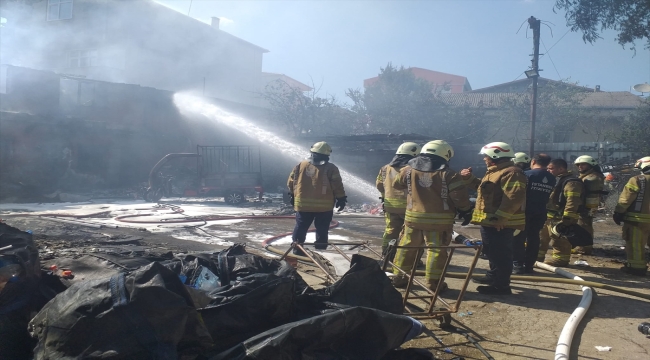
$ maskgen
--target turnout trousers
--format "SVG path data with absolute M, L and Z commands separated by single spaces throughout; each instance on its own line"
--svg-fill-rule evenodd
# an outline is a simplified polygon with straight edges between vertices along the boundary
M 333 210 L 323 212 L 301 212 L 303 211 L 296 212 L 296 222 L 292 236 L 292 241 L 302 244 L 305 242 L 307 232 L 313 221 L 316 231 L 316 249 L 325 249 L 327 245 L 318 245 L 320 244 L 328 242 L 328 234 L 330 223 L 333 217 Z
M 558 222 L 554 221 L 548 221 L 545 225 L 545 230 L 549 235 L 550 241 L 550 245 L 552 249 L 551 259 L 545 261 L 545 263 L 554 266 L 567 266 L 570 260 L 572 245 L 565 236 L 556 236 L 552 235 L 551 228 Z
M 639 269 L 647 269 L 646 256 L 646 246 L 650 240 L 650 223 L 635 223 L 625 222 L 623 228 L 623 238 L 626 243 L 626 253 L 628 265 L 632 268 Z
M 504 228 L 498 231 L 495 227 L 482 226 L 480 231 L 483 243 L 487 243 L 490 249 L 488 256 L 490 270 L 487 271 L 486 277 L 491 278 L 495 287 L 502 288 L 510 286 L 510 279 L 513 268 L 513 241 L 515 229 L 509 228 Z
M 546 222 L 546 214 L 539 215 L 530 215 L 526 216 L 526 228 L 514 237 L 513 250 L 514 262 L 516 266 L 521 266 L 528 270 L 532 269 L 540 251 L 540 233 Z M 544 253 L 544 255 L 548 247 L 548 243 Z
M 448 230 L 441 231 L 433 230 L 420 230 L 405 226 L 399 246 L 413 247 L 422 246 L 446 246 L 450 244 L 453 227 L 451 224 Z M 426 263 L 425 280 L 432 286 L 437 284 L 442 275 L 442 271 L 447 260 L 448 254 L 446 249 L 434 248 L 426 249 L 427 256 Z M 394 263 L 397 266 L 408 273 L 412 270 L 416 257 L 418 249 L 399 248 L 396 253 Z M 397 269 L 393 269 L 394 274 L 398 276 L 403 276 Z
M 382 239 L 382 252 L 385 251 L 390 241 L 394 239 L 399 240 L 402 229 L 404 225 L 404 215 L 387 212 L 384 213 L 386 226 Z

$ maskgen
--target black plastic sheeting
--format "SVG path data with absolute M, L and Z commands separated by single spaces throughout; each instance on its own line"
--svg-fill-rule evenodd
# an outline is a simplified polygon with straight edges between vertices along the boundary
M 330 286 L 311 292 L 305 293 L 299 296 L 299 302 L 305 311 L 316 310 L 321 310 L 326 303 L 336 303 L 354 306 L 362 306 L 376 309 L 396 314 L 403 314 L 403 308 L 402 296 L 392 285 L 390 280 L 385 274 L 376 260 L 360 255 L 354 254 L 351 259 L 351 267 L 340 279 Z
M 34 353 L 34 359 L 76 358 L 103 359 L 109 358 L 130 359 L 177 359 L 179 352 L 186 355 L 202 353 L 212 346 L 212 340 L 199 315 L 186 288 L 175 273 L 155 262 L 126 275 L 121 273 L 99 280 L 92 280 L 75 284 L 48 303 L 29 323 L 30 333 L 39 340 Z
M 362 307 L 353 307 L 348 309 L 336 310 L 300 321 L 283 325 L 255 336 L 228 350 L 210 358 L 210 360 L 253 360 L 334 359 L 381 359 L 391 350 L 419 335 L 423 329 L 421 323 L 411 318 Z
M 111 254 L 86 254 L 75 259 L 67 258 L 53 259 L 47 262 L 73 271 L 73 279 L 62 279 L 43 272 L 41 286 L 60 293 L 33 318 L 30 324 L 30 332 L 38 341 L 34 354 L 35 360 L 65 357 L 116 359 L 203 359 L 250 358 L 254 352 L 258 358 L 325 359 L 428 359 L 427 355 L 411 349 L 393 350 L 421 331 L 421 323 L 402 315 L 401 293 L 395 290 L 375 259 L 353 254 L 350 270 L 331 286 L 317 290 L 311 289 L 288 263 L 248 253 L 243 245 L 238 244 L 228 249 L 215 253 L 180 254 L 173 257 L 142 257 Z

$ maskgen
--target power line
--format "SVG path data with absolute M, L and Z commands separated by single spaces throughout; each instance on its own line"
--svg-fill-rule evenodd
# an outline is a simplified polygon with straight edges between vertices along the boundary
M 541 42 L 545 49 L 546 50 L 545 54 L 548 55 L 551 62 L 559 78 L 560 81 L 562 78 L 553 61 L 552 58 L 548 52 L 544 43 L 543 40 L 542 41 L 540 37 Z
M 194 0 L 190 0 L 190 2 L 187 16 L 189 16 L 191 11 L 192 5 L 192 1 Z
M 515 81 L 519 79 L 519 77 L 525 73 L 525 71 L 523 72 L 512 81 Z
M 546 49 L 547 53 L 561 41 L 571 30 L 569 30 L 571 29 L 567 30 L 563 36 L 554 44 L 547 50 Z

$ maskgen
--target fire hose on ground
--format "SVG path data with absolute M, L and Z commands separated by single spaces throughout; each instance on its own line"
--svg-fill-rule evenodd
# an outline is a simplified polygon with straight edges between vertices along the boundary
M 236 220 L 248 220 L 285 219 L 294 219 L 294 216 L 279 215 L 241 216 L 211 216 L 189 217 L 177 220 L 164 220 L 166 221 L 154 220 L 144 221 L 132 220 L 136 217 L 152 216 L 155 214 L 135 214 L 115 217 L 115 221 L 138 224 L 169 223 L 183 223 L 201 221 Z M 586 286 L 612 291 L 648 300 L 650 300 L 650 295 L 619 287 L 595 282 L 574 279 L 576 275 L 572 275 L 567 279 L 561 279 L 542 276 L 522 276 L 512 275 L 510 279 L 518 281 L 558 283 Z M 264 240 L 262 244 L 267 251 L 280 255 L 282 255 L 286 252 L 276 248 L 271 245 L 274 241 L 293 234 L 289 232 L 270 237 Z M 466 273 L 460 273 L 448 272 L 446 276 L 452 278 L 465 278 Z M 290 256 L 302 261 L 311 262 L 308 257 L 289 254 Z M 339 221 L 333 220 L 330 224 L 330 230 L 339 226 Z M 417 271 L 415 275 L 424 276 L 424 271 Z M 175 209 L 174 212 L 181 213 L 183 209 Z M 309 229 L 310 233 L 316 230 Z

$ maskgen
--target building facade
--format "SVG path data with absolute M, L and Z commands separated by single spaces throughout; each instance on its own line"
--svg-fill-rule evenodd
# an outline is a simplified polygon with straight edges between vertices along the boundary
M 252 105 L 259 103 L 259 92 L 262 81 L 262 59 L 267 50 L 219 29 L 219 18 L 213 18 L 211 26 L 150 0 L 115 1 L 111 0 L 19 0 L 2 2 L 2 15 L 5 19 L 0 62 L 7 64 L 52 71 L 69 76 L 118 83 L 133 84 L 171 91 L 188 91 L 207 96 Z

